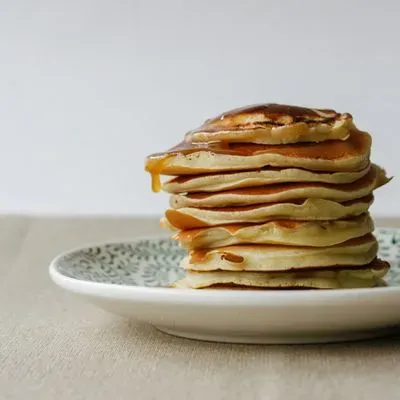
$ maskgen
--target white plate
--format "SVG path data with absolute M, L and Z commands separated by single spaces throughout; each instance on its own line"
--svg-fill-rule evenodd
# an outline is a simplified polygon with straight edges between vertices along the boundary
M 388 287 L 364 289 L 285 291 L 245 291 L 172 289 L 164 286 L 183 275 L 177 264 L 185 253 L 169 238 L 144 238 L 124 243 L 101 244 L 70 251 L 58 256 L 50 265 L 50 274 L 55 283 L 63 288 L 112 313 L 150 323 L 161 331 L 178 336 L 203 340 L 244 343 L 309 343 L 351 340 L 379 336 L 392 331 L 400 326 L 400 229 L 381 229 L 375 231 L 380 243 L 380 257 L 391 262 L 392 268 L 387 278 Z

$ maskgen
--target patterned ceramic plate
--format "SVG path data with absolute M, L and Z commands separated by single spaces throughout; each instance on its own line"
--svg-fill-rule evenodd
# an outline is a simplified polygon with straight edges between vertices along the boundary
M 65 253 L 57 257 L 50 266 L 50 273 L 54 281 L 63 288 L 78 294 L 110 312 L 148 322 L 164 332 L 196 339 L 249 343 L 288 343 L 337 341 L 377 336 L 397 328 L 400 322 L 400 230 L 380 228 L 375 232 L 380 242 L 380 257 L 391 262 L 392 269 L 386 279 L 388 287 L 368 289 L 321 290 L 305 291 L 233 291 L 170 289 L 167 285 L 184 275 L 178 265 L 185 253 L 175 242 L 167 238 L 144 238 L 124 243 L 114 243 L 91 246 Z

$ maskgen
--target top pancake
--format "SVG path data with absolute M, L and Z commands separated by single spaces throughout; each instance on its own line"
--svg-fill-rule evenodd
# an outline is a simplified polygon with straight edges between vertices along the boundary
M 224 171 L 252 170 L 268 166 L 285 168 L 294 167 L 317 171 L 360 171 L 368 165 L 371 145 L 371 136 L 367 133 L 353 130 L 347 140 L 332 140 L 319 143 L 301 143 L 281 145 L 271 145 L 221 142 L 207 143 L 190 143 L 186 141 L 163 153 L 153 154 L 146 159 L 146 170 L 154 176 L 162 174 L 167 175 L 192 175 Z
M 348 137 L 350 130 L 355 129 L 351 115 L 347 113 L 341 113 L 328 109 L 317 109 L 271 103 L 243 107 L 226 112 L 206 121 L 202 126 L 188 133 L 186 138 L 191 142 L 204 142 L 219 141 L 268 144 L 283 144 L 303 142 L 319 142 L 327 140 L 338 139 L 344 140 Z

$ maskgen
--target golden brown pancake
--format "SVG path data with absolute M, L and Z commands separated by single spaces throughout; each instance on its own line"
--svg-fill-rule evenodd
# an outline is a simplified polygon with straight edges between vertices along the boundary
M 172 195 L 170 201 L 170 206 L 177 209 L 187 207 L 225 207 L 282 202 L 298 199 L 311 198 L 318 198 L 342 202 L 364 197 L 372 193 L 373 190 L 387 183 L 388 179 L 382 169 L 373 164 L 369 173 L 359 180 L 350 184 L 333 185 L 321 183 L 286 183 L 247 188 L 236 189 L 219 192 L 203 192 Z
M 332 282 L 323 282 L 319 279 L 317 283 L 314 279 L 314 287 L 308 286 L 303 282 L 296 281 L 297 286 L 289 284 L 286 286 L 266 287 L 250 286 L 234 284 L 218 284 L 205 287 L 187 287 L 184 282 L 180 281 L 182 286 L 181 287 L 177 281 L 177 285 L 173 284 L 169 287 L 181 288 L 221 290 L 244 290 L 269 291 L 302 290 L 335 289 L 368 288 L 389 286 L 381 277 L 376 279 L 362 279 L 356 281 L 353 279 L 349 282 L 345 281 L 345 285 L 339 285 Z
M 322 109 L 316 109 L 271 103 L 254 105 L 231 110 L 207 121 L 200 127 L 188 133 L 185 138 L 192 142 L 206 142 L 217 141 L 270 144 L 274 145 L 301 142 L 319 142 L 327 140 L 338 139 L 344 140 L 348 137 L 349 131 L 355 129 L 351 115 L 347 113 L 338 113 L 334 110 Z
M 260 245 L 254 244 L 229 246 L 212 249 L 199 249 L 190 251 L 188 256 L 181 261 L 181 268 L 200 271 L 214 271 L 218 270 L 231 271 L 287 271 L 305 269 L 313 269 L 321 267 L 327 267 L 331 269 L 342 266 L 358 266 L 367 264 L 373 261 L 377 254 L 378 248 L 378 243 L 373 235 L 368 234 L 363 237 L 357 238 L 329 247 L 313 247 L 270 245 Z
M 369 165 L 361 171 L 347 172 L 320 172 L 308 171 L 303 169 L 289 168 L 284 169 L 280 168 L 266 167 L 256 170 L 249 171 L 216 173 L 201 175 L 187 175 L 175 177 L 169 180 L 162 185 L 162 189 L 167 192 L 172 193 L 209 192 L 215 192 L 240 188 L 253 187 L 282 183 L 295 182 L 317 182 L 333 184 L 342 184 L 351 183 L 360 179 L 366 175 L 370 169 Z
M 329 289 L 350 288 L 384 286 L 382 279 L 386 274 L 390 267 L 388 263 L 379 259 L 374 259 L 371 263 L 355 268 L 338 268 L 330 269 L 322 268 L 311 270 L 307 270 L 287 272 L 245 272 L 223 271 L 200 272 L 194 271 L 187 271 L 186 277 L 174 283 L 172 287 L 181 288 L 203 289 L 205 288 L 216 289 L 227 289 L 231 290 L 240 289 L 297 289 L 301 288 L 308 289 Z
M 318 143 L 302 143 L 283 145 L 266 145 L 242 143 L 213 142 L 209 143 L 189 143 L 185 141 L 164 153 L 153 154 L 147 158 L 145 166 L 146 170 L 152 174 L 153 180 L 153 190 L 160 190 L 159 175 L 191 175 L 227 171 L 239 171 L 252 170 L 268 166 L 284 168 L 293 167 L 316 171 L 343 172 L 349 172 L 360 171 L 366 168 L 369 163 L 369 159 L 371 143 L 371 136 L 367 133 L 353 130 L 347 140 L 334 140 Z
M 348 219 L 328 221 L 310 221 L 276 220 L 257 225 L 251 224 L 241 224 L 220 226 L 187 230 L 176 233 L 172 238 L 180 242 L 181 246 L 189 250 L 209 248 L 215 248 L 240 244 L 274 244 L 300 246 L 323 247 L 332 246 L 354 238 L 363 236 L 374 231 L 374 226 L 373 221 L 368 212 L 360 216 Z
M 280 219 L 322 221 L 349 218 L 347 217 L 357 216 L 368 211 L 369 207 L 373 202 L 373 195 L 362 198 L 342 203 L 321 199 L 310 199 L 294 200 L 289 202 L 237 207 L 213 208 L 196 208 L 190 207 L 177 209 L 168 209 L 164 215 L 169 224 L 175 228 L 183 230 L 223 225 L 243 223 L 262 223 L 273 220 Z

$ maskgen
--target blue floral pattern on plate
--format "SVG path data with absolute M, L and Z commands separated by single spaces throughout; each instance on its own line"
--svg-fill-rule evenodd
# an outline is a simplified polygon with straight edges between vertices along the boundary
M 177 242 L 167 238 L 153 238 L 151 239 L 142 239 L 125 243 L 124 242 L 91 247 L 71 252 L 59 258 L 55 266 L 62 275 L 75 279 L 93 282 L 122 285 L 156 287 L 165 286 L 184 276 L 184 271 L 179 268 L 179 263 L 186 253 L 184 249 L 180 248 Z M 374 232 L 379 242 L 379 257 L 391 263 L 391 269 L 387 276 L 386 280 L 390 286 L 400 285 L 400 229 L 388 228 L 379 228 Z

